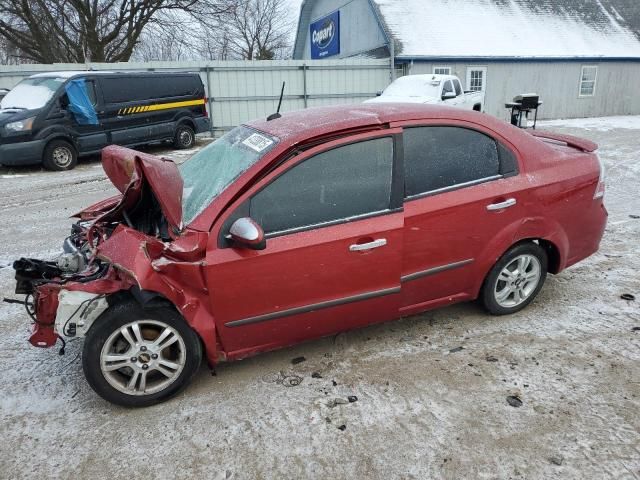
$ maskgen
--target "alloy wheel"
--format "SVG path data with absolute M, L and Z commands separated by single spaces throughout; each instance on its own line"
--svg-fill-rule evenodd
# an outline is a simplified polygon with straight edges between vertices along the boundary
M 494 289 L 494 294 L 496 302 L 503 307 L 510 308 L 518 306 L 528 299 L 535 291 L 541 279 L 542 269 L 539 259 L 533 255 L 529 254 L 524 254 L 516 257 L 505 266 L 498 276 Z
M 128 395 L 150 395 L 165 389 L 178 379 L 185 365 L 186 359 L 186 349 L 184 340 L 177 330 L 163 322 L 154 320 L 139 320 L 127 324 L 112 333 L 105 342 L 100 355 L 100 366 L 103 376 L 112 387 L 119 391 Z

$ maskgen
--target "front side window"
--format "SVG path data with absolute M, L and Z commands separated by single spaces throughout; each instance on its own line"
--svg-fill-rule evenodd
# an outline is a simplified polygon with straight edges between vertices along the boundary
M 276 138 L 240 125 L 200 151 L 179 167 L 184 184 L 182 201 L 183 223 L 187 226 L 198 215 L 224 190 L 243 173 L 258 161 L 278 143 Z
M 277 178 L 253 197 L 250 202 L 250 217 L 264 228 L 266 234 L 328 223 L 361 215 L 389 210 L 392 180 L 393 150 L 393 140 L 390 136 L 342 146 L 319 154 L 296 165 Z
M 443 95 L 448 93 L 452 93 L 454 91 L 453 88 L 452 83 L 449 79 L 449 81 L 446 81 L 443 87 Z
M 436 126 L 434 127 L 420 127 L 404 129 L 405 183 L 405 196 L 410 197 L 500 175 L 500 164 L 497 144 L 494 139 L 477 131 L 458 127 Z
M 581 97 L 594 96 L 595 92 L 597 77 L 597 66 L 583 66 L 581 71 L 580 94 Z

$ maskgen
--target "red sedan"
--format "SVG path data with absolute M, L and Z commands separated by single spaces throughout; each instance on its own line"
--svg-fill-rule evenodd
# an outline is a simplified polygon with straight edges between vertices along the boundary
M 107 147 L 103 153 L 104 170 L 122 194 L 83 210 L 64 244 L 65 253 L 52 262 L 25 258 L 15 262 L 17 288 L 35 322 L 30 343 L 44 348 L 70 337 L 84 337 L 83 368 L 89 384 L 103 398 L 122 405 L 145 406 L 167 399 L 188 385 L 204 355 L 211 366 L 261 352 L 462 301 L 479 299 L 489 313 L 500 315 L 516 312 L 530 303 L 543 286 L 547 273 L 556 274 L 597 251 L 606 223 L 603 169 L 591 141 L 539 131 L 524 131 L 487 115 L 450 108 L 418 105 L 374 104 L 313 109 L 286 114 L 281 118 L 238 126 L 178 167 L 173 162 L 120 147 Z

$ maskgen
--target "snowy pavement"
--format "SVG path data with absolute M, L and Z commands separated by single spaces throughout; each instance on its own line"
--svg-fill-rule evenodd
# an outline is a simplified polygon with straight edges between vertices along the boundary
M 369 478 L 373 479 L 640 478 L 640 330 L 640 287 L 640 217 L 640 172 L 640 117 L 543 122 L 543 127 L 596 140 L 608 170 L 606 203 L 611 215 L 600 253 L 548 281 L 538 299 L 524 311 L 509 317 L 489 317 L 474 304 L 459 305 L 220 366 L 215 377 L 205 367 L 185 392 L 167 403 L 142 410 L 128 410 L 108 404 L 92 392 L 83 379 L 79 358 L 80 342 L 71 342 L 64 357 L 56 349 L 40 350 L 27 345 L 29 319 L 19 305 L 0 305 L 0 471 L 3 478 L 183 478 L 242 479 Z M 114 192 L 95 158 L 66 173 L 43 172 L 38 169 L 0 169 L 0 296 L 12 296 L 13 282 L 12 260 L 20 256 L 54 256 L 70 228 L 69 214 Z M 509 395 L 520 396 L 523 406 L 513 407 L 506 400 Z M 635 294 L 636 302 L 620 299 L 623 293 Z M 358 401 L 341 403 L 349 396 L 356 396 Z M 306 360 L 295 364 L 291 360 L 300 357 Z

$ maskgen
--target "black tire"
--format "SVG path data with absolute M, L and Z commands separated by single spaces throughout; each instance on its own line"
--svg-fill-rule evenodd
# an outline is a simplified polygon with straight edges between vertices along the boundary
M 53 140 L 46 145 L 43 154 L 42 163 L 46 169 L 53 171 L 64 171 L 73 169 L 77 165 L 78 155 L 76 149 L 70 142 L 63 140 Z
M 189 125 L 185 124 L 180 124 L 176 129 L 174 136 L 173 144 L 174 148 L 179 149 L 187 149 L 192 148 L 195 144 L 195 133 L 193 129 Z
M 86 336 L 82 354 L 82 364 L 85 377 L 92 389 L 105 400 L 115 404 L 127 407 L 144 407 L 159 403 L 168 399 L 186 388 L 198 370 L 202 360 L 202 347 L 198 336 L 175 309 L 167 308 L 144 309 L 135 302 L 127 301 L 115 305 L 106 310 L 94 323 Z M 170 331 L 181 338 L 168 347 L 164 347 L 155 354 L 156 360 L 151 360 L 152 348 L 142 347 L 132 347 L 118 331 L 127 325 L 127 331 L 135 338 L 134 330 L 128 330 L 134 323 L 140 326 L 141 335 L 145 341 L 152 342 L 160 336 L 160 332 Z M 103 348 L 105 352 L 131 359 L 114 361 L 108 367 L 122 365 L 119 369 L 105 373 L 102 368 Z M 153 366 L 165 361 L 182 363 L 181 371 L 172 372 L 167 368 L 163 369 L 174 373 L 173 377 L 166 376 Z M 121 389 L 127 388 L 124 384 L 134 376 L 136 367 L 138 375 L 130 393 L 125 393 L 113 385 L 122 381 Z M 140 379 L 143 373 L 148 387 L 160 389 L 146 394 Z M 116 345 L 123 345 L 121 353 L 115 352 L 105 344 L 111 345 L 114 337 Z M 174 352 L 183 351 L 178 360 L 164 354 Z M 158 324 L 157 337 L 153 337 L 156 326 L 152 322 Z M 170 382 L 163 387 L 163 382 Z M 143 371 L 144 363 L 147 369 Z
M 531 303 L 541 289 L 546 279 L 548 268 L 548 258 L 544 249 L 532 241 L 514 246 L 503 255 L 492 268 L 486 278 L 481 291 L 480 301 L 485 309 L 493 315 L 508 315 L 521 310 Z M 518 258 L 530 258 L 529 263 L 524 272 L 520 272 L 517 264 L 512 273 L 514 279 L 504 280 L 506 274 L 499 278 L 505 269 L 512 270 L 512 266 L 517 263 Z M 536 262 L 531 257 L 537 259 L 539 270 L 537 284 L 532 284 L 533 280 L 527 280 L 527 276 L 533 276 L 536 268 Z M 501 301 L 501 294 L 507 293 L 510 289 L 514 291 Z M 526 298 L 522 298 L 526 292 Z

